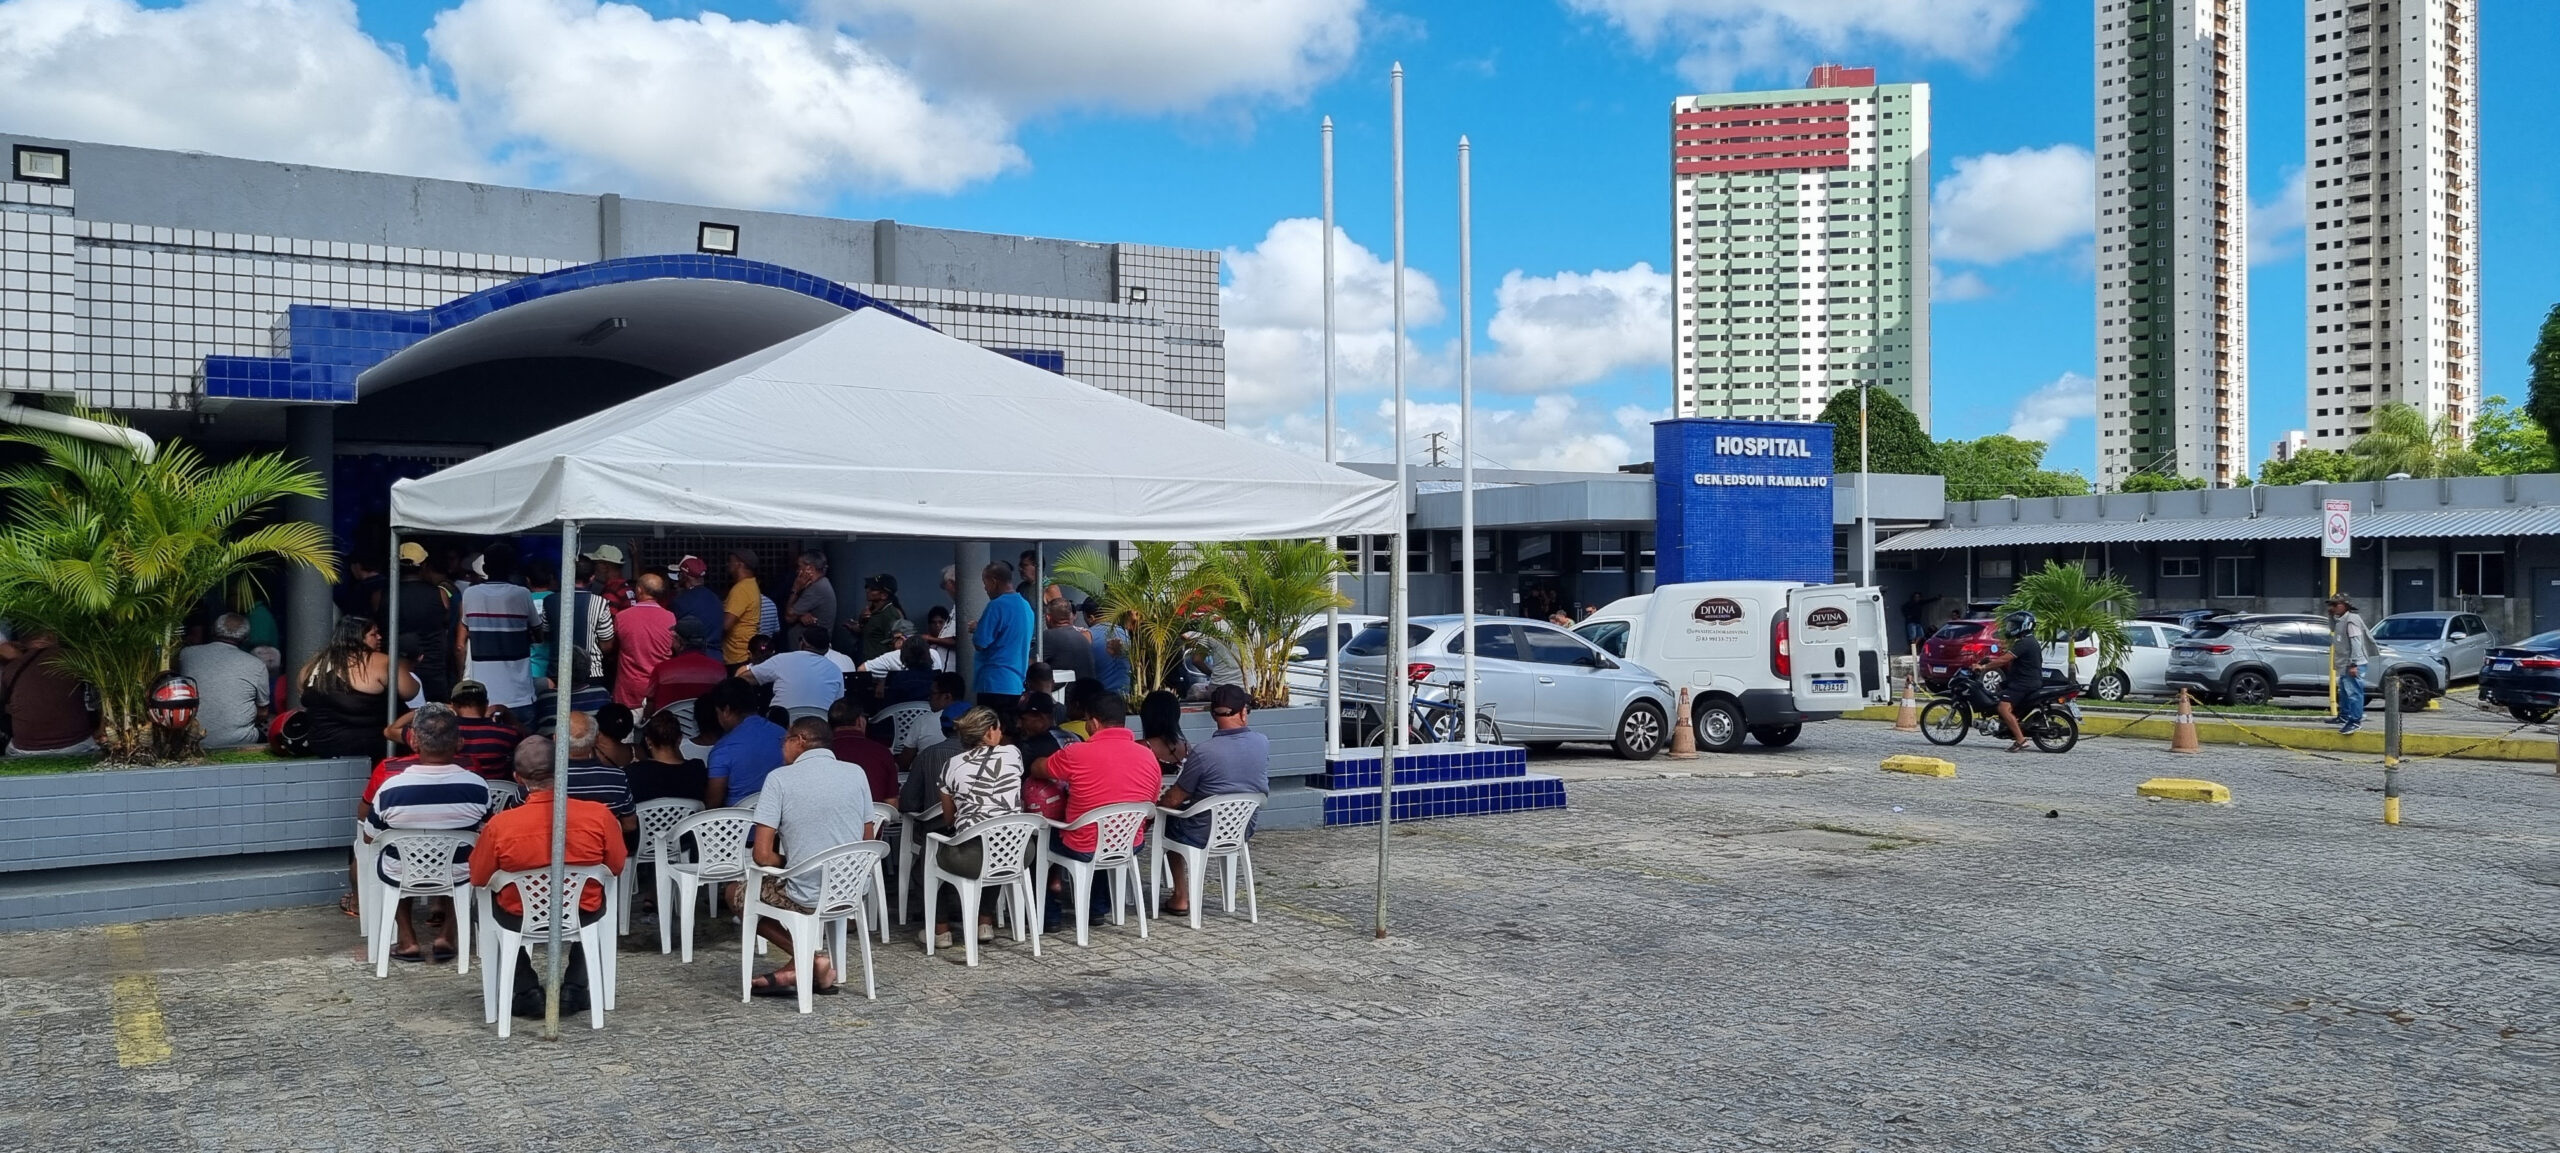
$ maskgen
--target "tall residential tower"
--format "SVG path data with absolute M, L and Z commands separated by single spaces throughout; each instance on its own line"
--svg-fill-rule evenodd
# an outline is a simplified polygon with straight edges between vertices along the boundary
M 1677 98 L 1672 115 L 1675 258 L 1675 415 L 1811 420 L 1837 387 L 1879 384 L 1908 404 L 1926 428 L 1929 417 L 1929 90 L 1926 84 L 1877 85 L 1873 68 L 1817 67 L 1803 89 Z
M 2470 434 L 2480 398 L 2478 312 L 2478 173 L 2476 0 L 2310 0 L 2306 11 L 2307 143 L 2308 413 L 2312 446 L 2339 449 L 2370 428 L 2373 407 L 2397 400 L 2430 418 L 2447 417 L 2464 436 Z
M 2098 443 L 2101 485 L 2112 490 L 2133 472 L 2150 471 L 2231 485 L 2249 468 L 2247 417 L 2247 171 L 2245 141 L 2245 0 L 2097 0 L 2097 264 L 2099 331 Z

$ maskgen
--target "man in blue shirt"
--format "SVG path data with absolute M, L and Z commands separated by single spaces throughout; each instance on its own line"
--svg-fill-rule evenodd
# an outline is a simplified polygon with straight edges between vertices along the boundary
M 1015 594 L 1014 571 L 1011 565 L 995 561 L 982 572 L 982 583 L 988 598 L 986 609 L 970 630 L 975 653 L 974 690 L 978 704 L 995 709 L 1008 718 L 1018 709 L 1030 660 L 1034 622 L 1030 601 Z
M 771 771 L 784 763 L 782 752 L 784 729 L 761 715 L 752 688 L 735 678 L 723 682 L 707 695 L 724 735 L 714 744 L 707 759 L 708 781 L 705 802 L 711 806 L 750 804 Z
M 1098 605 L 1088 600 L 1086 607 L 1089 619 L 1094 622 L 1089 629 L 1095 677 L 1106 689 L 1125 696 L 1130 691 L 1131 670 L 1127 646 L 1128 634 L 1116 618 L 1107 619 L 1100 614 Z

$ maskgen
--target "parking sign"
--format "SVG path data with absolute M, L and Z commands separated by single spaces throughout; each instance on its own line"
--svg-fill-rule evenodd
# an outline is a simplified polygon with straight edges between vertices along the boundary
M 2329 558 L 2347 558 L 2351 556 L 2351 502 L 2343 499 L 2324 500 L 2323 530 L 2321 556 Z

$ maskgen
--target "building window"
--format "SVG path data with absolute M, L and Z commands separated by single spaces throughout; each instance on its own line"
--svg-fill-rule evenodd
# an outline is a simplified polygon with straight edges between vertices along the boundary
M 1335 545 L 1341 555 L 1343 571 L 1346 575 L 1360 575 L 1364 573 L 1364 557 L 1366 550 L 1366 544 L 1364 536 L 1337 536 Z
M 1143 304 L 1149 302 L 1149 289 L 1145 286 L 1130 286 L 1127 290 L 1128 303 L 1135 304 Z
M 1431 563 L 1432 557 L 1431 538 L 1433 534 L 1408 532 L 1406 536 L 1407 558 L 1407 570 L 1409 574 L 1420 574 L 1434 571 Z
M 2454 592 L 2456 596 L 2498 598 L 2508 597 L 2505 554 L 2495 552 L 2465 552 L 2454 554 Z
M 2216 557 L 2214 563 L 2213 597 L 2252 598 L 2259 595 L 2258 566 L 2256 557 Z
M 1649 533 L 1639 533 L 1637 540 L 1638 553 L 1637 558 L 1638 571 L 1648 573 L 1654 572 L 1656 568 L 1656 558 L 1653 535 Z
M 2201 576 L 2201 563 L 2198 557 L 2162 557 L 2160 563 L 2160 576 L 2165 579 L 2177 578 L 2190 579 Z
M 1583 532 L 1581 536 L 1583 561 L 1582 570 L 1588 572 L 1620 572 L 1626 569 L 1625 535 L 1614 532 Z
M 1983 579 L 2009 579 L 2014 574 L 2013 559 L 2005 557 L 1984 557 L 1977 562 L 1976 571 L 1977 577 Z
M 1513 556 L 1516 572 L 1553 572 L 1555 563 L 1553 535 L 1546 533 L 1521 533 L 1514 538 Z
M 17 145 L 15 149 L 14 178 L 26 182 L 56 184 L 68 184 L 68 156 L 65 150 Z
M 739 228 L 734 225 L 709 222 L 702 222 L 698 225 L 697 248 L 700 253 L 735 256 L 739 250 Z

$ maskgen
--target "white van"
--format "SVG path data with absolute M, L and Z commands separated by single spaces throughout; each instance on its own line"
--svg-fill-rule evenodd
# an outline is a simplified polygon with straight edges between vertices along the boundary
M 1577 633 L 1609 653 L 1650 669 L 1673 685 L 1690 689 L 1692 722 L 1700 749 L 1725 753 L 1739 748 L 1746 734 L 1773 748 L 1793 743 L 1806 722 L 1831 719 L 1848 710 L 1888 702 L 1888 641 L 1882 590 L 1873 587 L 1764 581 L 1681 583 L 1611 603 L 1580 624 Z

